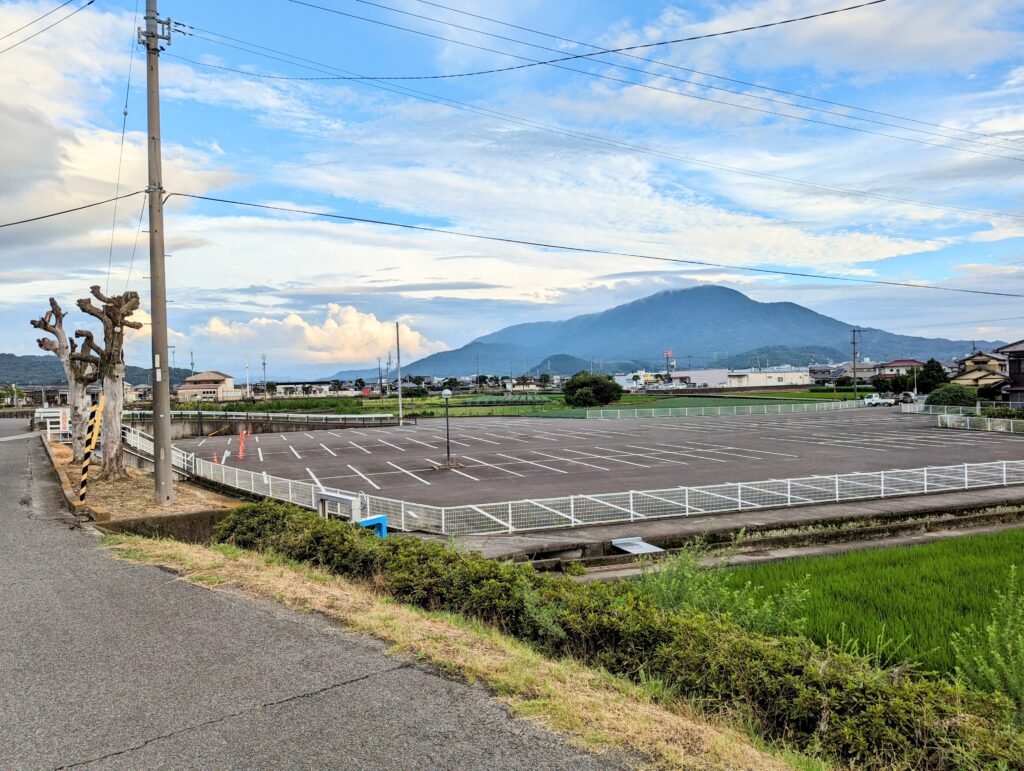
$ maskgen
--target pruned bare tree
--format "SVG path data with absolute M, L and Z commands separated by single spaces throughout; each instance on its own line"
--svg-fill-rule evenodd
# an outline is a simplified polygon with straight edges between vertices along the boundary
M 90 405 L 87 388 L 99 378 L 99 369 L 91 363 L 76 359 L 77 345 L 74 339 L 69 339 L 64 326 L 65 313 L 55 299 L 49 298 L 50 308 L 42 317 L 31 321 L 31 325 L 35 328 L 49 333 L 53 338 L 41 338 L 36 341 L 41 349 L 54 353 L 61 362 L 69 388 L 69 401 L 73 456 L 75 461 L 81 461 L 84 455 L 86 423 Z
M 124 377 L 126 369 L 123 352 L 125 328 L 140 329 L 143 324 L 127 320 L 129 316 L 140 307 L 138 292 L 126 292 L 120 295 L 108 296 L 103 294 L 99 286 L 90 287 L 92 296 L 101 303 L 100 307 L 94 305 L 91 298 L 78 299 L 77 306 L 83 312 L 99 320 L 103 326 L 103 346 L 97 344 L 91 331 L 78 329 L 74 336 L 83 340 L 80 352 L 72 354 L 72 359 L 95 366 L 102 381 L 105 400 L 102 431 L 102 467 L 99 477 L 103 479 L 121 479 L 127 476 L 123 455 L 121 431 L 124 396 Z

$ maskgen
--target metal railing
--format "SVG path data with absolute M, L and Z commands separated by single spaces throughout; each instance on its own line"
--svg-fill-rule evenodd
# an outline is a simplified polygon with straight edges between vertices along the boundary
M 316 424 L 343 424 L 347 423 L 376 425 L 387 422 L 393 422 L 396 417 L 392 414 L 319 414 L 234 411 L 191 410 L 187 411 L 171 411 L 171 420 L 180 420 L 204 418 L 240 420 L 272 420 Z M 152 410 L 131 410 L 122 412 L 124 419 L 143 420 L 152 420 Z
M 966 415 L 940 415 L 938 419 L 938 425 L 943 428 L 976 430 L 997 432 L 1016 433 L 1024 433 L 1024 420 L 979 417 Z
M 868 406 L 864 400 L 839 401 L 831 400 L 821 400 L 813 403 L 787 403 L 740 406 L 672 408 L 596 409 L 587 411 L 587 419 L 612 419 L 709 416 L 771 414 L 814 412 L 831 411 Z
M 321 509 L 318 492 L 361 500 L 361 517 L 387 516 L 390 529 L 454 535 L 506 533 L 688 516 L 893 497 L 1024 484 L 1024 461 L 1005 461 L 769 480 L 588 495 L 580 494 L 552 498 L 516 500 L 494 503 L 435 506 L 319 486 L 313 483 L 291 480 L 198 459 L 192 454 L 176 451 L 173 457 L 174 466 L 185 473 L 256 496 L 276 499 L 314 510 L 324 510 L 330 516 L 347 516 L 344 507 L 332 503 Z M 125 427 L 125 443 L 139 451 L 152 453 L 152 439 L 138 430 Z
M 938 405 L 928 405 L 923 403 L 901 404 L 901 412 L 905 413 L 914 414 L 945 415 L 978 415 L 978 407 L 961 407 Z

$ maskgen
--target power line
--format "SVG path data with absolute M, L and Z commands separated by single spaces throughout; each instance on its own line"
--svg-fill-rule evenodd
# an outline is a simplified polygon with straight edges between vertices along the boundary
M 504 122 L 527 127 L 617 149 L 622 149 L 722 171 L 799 186 L 818 191 L 844 196 L 852 196 L 903 204 L 907 204 L 968 215 L 1014 220 L 1024 220 L 1024 215 L 1020 215 L 923 201 L 879 193 L 812 182 L 710 161 L 651 147 L 557 126 L 532 119 L 463 102 L 398 84 L 377 82 L 359 78 L 356 82 L 396 94 L 450 107 Z M 163 55 L 197 66 L 226 71 L 256 79 L 313 81 L 338 79 L 328 74 L 334 72 L 354 74 L 347 70 L 208 30 L 175 22 L 180 33 L 196 37 L 213 43 L 316 72 L 328 73 L 326 77 L 281 76 L 258 73 L 190 59 L 169 53 Z M 202 32 L 259 49 L 252 50 L 197 34 Z M 180 27 L 195 30 L 189 33 Z M 264 52 L 281 55 L 274 56 Z
M 1012 137 L 999 137 L 984 133 L 909 117 L 889 112 L 867 108 L 778 88 L 679 65 L 665 61 L 619 51 L 618 55 L 660 66 L 742 85 L 846 109 L 850 109 L 917 124 L 968 134 L 982 138 L 995 139 L 999 141 L 1019 143 L 1023 141 Z M 415 0 L 423 4 L 492 23 L 579 46 L 584 46 L 595 50 L 595 55 L 599 55 L 603 50 L 600 46 L 528 27 L 523 26 L 427 0 Z M 367 0 L 354 0 L 360 3 L 383 8 L 389 7 Z M 442 23 L 451 24 L 442 20 L 437 20 Z M 478 30 L 482 34 L 492 34 Z M 513 41 L 531 45 L 523 41 Z M 753 93 L 746 96 L 756 97 Z M 609 62 L 613 66 L 619 66 Z
M 286 1 L 397 30 L 525 61 L 529 64 L 469 73 L 448 75 L 386 76 L 352 76 L 332 78 L 336 80 L 376 80 L 381 81 L 438 80 L 509 71 L 542 64 L 612 82 L 668 94 L 676 97 L 706 102 L 750 111 L 766 115 L 785 118 L 913 143 L 1020 162 L 1024 162 L 1024 157 L 1005 155 L 962 147 L 848 125 L 791 113 L 781 112 L 693 93 L 688 93 L 603 73 L 593 72 L 557 63 L 567 59 L 584 58 L 625 49 L 604 49 L 594 53 L 549 60 L 538 60 L 445 36 L 386 22 L 296 0 Z M 961 139 L 945 136 L 953 141 L 987 144 L 967 139 Z M 922 131 L 906 127 L 898 127 L 912 131 Z
M 67 15 L 21 40 L 4 49 L 0 50 L 0 54 L 5 53 L 25 43 L 52 28 L 65 21 L 93 4 L 96 0 L 89 0 L 84 5 L 76 9 Z
M 119 153 L 115 190 L 115 196 L 119 195 L 121 178 L 128 111 L 128 106 L 134 57 L 135 35 L 135 28 L 138 18 L 138 0 L 136 0 L 132 33 L 132 42 L 129 59 L 129 63 L 122 118 Z M 115 200 L 112 220 L 110 241 L 108 253 L 108 264 L 105 291 L 109 293 L 109 286 L 116 226 L 118 205 Z
M 4 223 L 0 223 L 0 228 L 12 227 L 60 216 L 92 208 L 148 192 L 145 190 L 139 190 L 131 193 L 122 194 L 116 197 L 94 202 L 68 209 L 37 216 L 25 219 Z
M 541 65 L 589 58 L 603 54 L 624 52 L 652 48 L 770 28 L 833 15 L 882 3 L 888 0 L 871 0 L 859 4 L 789 19 L 729 30 L 651 43 L 640 44 L 612 49 L 603 49 L 590 53 L 572 55 L 544 61 L 535 61 L 527 64 L 470 72 L 445 75 L 423 76 L 407 76 L 396 78 L 379 77 L 374 79 L 388 80 L 393 79 L 431 79 L 469 77 L 478 75 L 499 73 Z M 301 0 L 286 0 L 292 3 L 352 18 L 363 19 L 355 15 Z M 386 26 L 393 26 L 383 22 L 378 22 Z
M 0 35 L 0 40 L 2 40 L 33 25 L 60 9 L 70 4 L 73 0 L 64 0 L 66 1 L 24 25 L 1 36 Z
M 1008 147 L 1003 138 L 983 136 L 991 141 L 982 141 L 899 124 L 824 108 L 798 104 L 785 100 L 679 77 L 663 73 L 654 73 L 646 69 L 595 58 L 595 62 L 624 70 L 684 84 L 690 85 L 791 108 L 798 108 L 849 120 L 853 120 L 986 147 L 1009 149 L 1022 149 Z M 414 13 L 370 0 L 354 0 L 360 3 L 392 12 L 517 44 L 551 52 L 559 53 L 558 49 L 459 24 L 429 16 Z M 675 66 L 669 64 L 625 53 L 621 55 L 662 66 Z M 571 68 L 577 72 L 593 77 L 600 77 L 599 73 Z M 802 98 L 811 98 L 792 92 L 780 92 Z M 840 105 L 847 109 L 859 110 L 860 108 L 848 105 Z M 782 113 L 778 114 L 787 117 L 800 117 Z M 745 106 L 724 102 L 740 108 Z M 912 121 L 924 125 L 930 125 L 919 121 Z M 757 88 L 756 84 L 746 84 Z M 904 120 L 900 116 L 892 116 Z M 958 131 L 954 128 L 946 130 Z
M 876 279 L 869 279 L 734 265 L 697 260 L 656 256 L 644 254 L 565 245 L 506 237 L 485 235 L 392 221 L 365 218 L 304 209 L 177 192 L 167 194 L 165 200 L 175 196 L 211 202 L 258 209 L 300 214 L 330 219 L 383 226 L 436 234 L 563 251 L 650 260 L 655 261 L 784 276 L 919 289 L 1001 297 L 1024 298 L 1024 294 L 946 287 Z

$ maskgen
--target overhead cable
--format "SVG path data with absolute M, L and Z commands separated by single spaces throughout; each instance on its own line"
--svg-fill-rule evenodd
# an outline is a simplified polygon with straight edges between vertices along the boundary
M 70 13 L 45 27 L 37 31 L 31 35 L 1 50 L 0 54 L 5 53 L 31 40 L 41 34 L 67 20 L 74 16 L 81 11 L 94 4 L 95 0 L 89 0 L 84 5 L 76 9 Z
M 82 205 L 77 207 L 49 213 L 11 222 L 0 223 L 0 228 L 5 228 L 34 222 L 65 215 L 111 203 L 120 200 L 121 200 L 148 192 L 145 190 L 138 190 L 131 193 L 124 194 L 111 198 Z

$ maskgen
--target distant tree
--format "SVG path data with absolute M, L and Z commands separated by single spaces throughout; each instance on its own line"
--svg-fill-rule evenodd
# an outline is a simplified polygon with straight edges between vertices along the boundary
M 265 382 L 265 389 L 268 394 L 276 394 L 277 390 L 277 383 L 272 381 Z
M 552 376 L 547 373 L 543 373 L 538 376 L 538 381 L 541 385 L 546 387 L 551 384 L 552 380 Z
M 939 386 L 929 394 L 926 403 L 930 405 L 959 406 L 971 407 L 975 405 L 978 399 L 978 390 L 957 384 L 948 383 Z
M 329 388 L 330 392 L 339 392 L 343 390 L 343 383 L 339 380 L 336 379 L 331 381 Z
M 839 387 L 853 386 L 853 378 L 850 376 L 844 376 L 846 375 L 840 377 L 835 380 L 835 385 Z
M 362 391 L 366 386 L 366 381 L 362 378 L 357 378 L 354 382 L 354 389 Z
M 917 379 L 918 391 L 921 393 L 930 393 L 940 386 L 948 382 L 948 377 L 942 363 L 932 357 L 925 364 L 918 373 Z
M 476 384 L 479 386 L 484 386 L 488 383 L 489 377 L 486 375 L 478 375 L 476 378 Z
M 572 376 L 565 384 L 563 388 L 567 405 L 574 407 L 588 407 L 608 404 L 621 398 L 623 390 L 613 379 L 605 375 L 592 374 L 586 371 L 581 371 Z
M 422 386 L 426 380 L 425 376 L 417 375 L 411 378 L 411 382 L 412 382 L 418 386 Z
M 500 386 L 502 381 L 500 377 L 496 375 L 492 375 L 488 377 L 488 383 L 493 386 Z
M 450 377 L 443 381 L 443 387 L 454 391 L 459 388 L 459 382 L 457 378 L 453 377 Z
M 532 378 L 528 375 L 522 375 L 516 378 L 516 383 L 520 385 L 526 385 L 532 382 Z
M 301 389 L 303 394 L 308 395 L 313 392 L 313 388 L 312 384 L 302 384 Z

